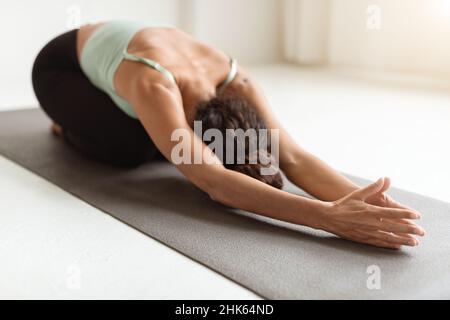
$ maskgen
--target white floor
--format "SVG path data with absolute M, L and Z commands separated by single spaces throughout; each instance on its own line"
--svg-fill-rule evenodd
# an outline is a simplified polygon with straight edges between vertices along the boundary
M 117 221 L 0 156 L 0 298 L 108 298 L 207 299 L 250 299 L 258 297 L 247 290 Z M 450 189 L 446 187 L 450 179 L 450 152 L 449 148 L 450 128 L 450 84 L 420 79 L 406 80 L 399 77 L 334 70 L 299 69 L 289 66 L 271 66 L 260 68 L 252 68 L 255 78 L 261 83 L 279 117 L 289 130 L 304 147 L 315 153 L 340 170 L 372 179 L 382 176 L 390 176 L 396 186 L 450 202 Z M 14 106 L 28 106 L 36 103 L 29 86 L 20 88 L 12 83 L 3 85 L 0 94 L 0 109 L 7 110 Z

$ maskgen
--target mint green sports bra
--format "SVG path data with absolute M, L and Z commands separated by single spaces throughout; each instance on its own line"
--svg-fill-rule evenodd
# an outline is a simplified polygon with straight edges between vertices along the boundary
M 152 25 L 148 23 L 140 21 L 110 21 L 101 26 L 94 32 L 86 43 L 81 56 L 80 62 L 81 68 L 90 81 L 98 88 L 108 94 L 117 106 L 132 118 L 138 118 L 131 105 L 117 94 L 114 85 L 114 76 L 120 64 L 123 60 L 127 60 L 141 62 L 162 73 L 172 83 L 176 84 L 176 80 L 172 73 L 156 62 L 152 60 L 134 55 L 127 52 L 129 44 L 136 33 L 147 27 L 171 27 L 160 25 Z M 219 87 L 219 91 L 223 90 L 233 81 L 237 74 L 237 61 L 230 57 L 230 71 L 225 81 Z

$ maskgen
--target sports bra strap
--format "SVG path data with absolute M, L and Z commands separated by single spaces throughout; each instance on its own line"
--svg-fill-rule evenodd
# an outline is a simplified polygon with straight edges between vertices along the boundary
M 175 78 L 171 72 L 162 66 L 158 63 L 150 59 L 145 58 L 137 56 L 133 54 L 128 53 L 126 48 L 123 53 L 124 58 L 128 60 L 139 62 L 143 63 L 149 66 L 155 70 L 162 73 L 169 81 L 176 85 L 177 83 Z M 224 91 L 231 82 L 235 79 L 238 72 L 238 64 L 236 59 L 230 57 L 230 66 L 231 68 L 224 82 L 220 84 L 218 88 L 219 92 Z
M 238 71 L 238 64 L 236 59 L 232 58 L 230 58 L 230 66 L 231 68 L 229 73 L 227 77 L 223 83 L 221 84 L 220 85 L 218 89 L 220 93 L 221 92 L 224 91 L 232 81 L 236 78 Z
M 138 62 L 141 62 L 160 72 L 170 81 L 174 84 L 177 85 L 176 80 L 172 73 L 168 70 L 166 69 L 158 63 L 152 60 L 134 55 L 127 52 L 127 50 L 124 50 L 123 54 L 125 59 Z

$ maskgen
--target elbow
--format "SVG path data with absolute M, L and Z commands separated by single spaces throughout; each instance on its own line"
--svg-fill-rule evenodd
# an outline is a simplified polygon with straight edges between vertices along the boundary
M 228 203 L 230 179 L 229 170 L 222 165 L 210 165 L 201 167 L 193 165 L 189 165 L 187 166 L 180 166 L 179 168 L 186 178 L 197 187 L 209 195 L 212 200 L 223 204 Z
M 220 184 L 210 184 L 205 189 L 206 192 L 209 196 L 212 201 L 219 203 L 223 205 L 229 205 L 229 199 L 227 198 L 227 194 L 224 189 Z
M 217 197 L 219 196 L 215 193 L 213 192 L 208 192 L 208 194 L 211 200 L 215 202 L 223 204 L 222 203 L 222 201 L 218 199 L 221 197 Z
M 288 174 L 290 172 L 298 170 L 303 164 L 303 162 L 305 154 L 297 151 L 298 152 L 290 152 L 284 155 L 284 156 L 281 163 L 281 167 L 284 172 Z
M 213 191 L 215 192 L 208 192 L 208 194 L 211 200 L 222 205 L 229 207 L 233 207 L 233 203 L 231 200 L 225 193 L 221 192 L 217 192 Z
M 214 175 L 207 177 L 201 179 L 197 184 L 201 189 L 209 195 L 210 199 L 216 202 L 225 205 L 230 205 L 229 192 L 227 192 L 225 173 L 226 169 L 225 169 L 219 173 L 221 174 Z

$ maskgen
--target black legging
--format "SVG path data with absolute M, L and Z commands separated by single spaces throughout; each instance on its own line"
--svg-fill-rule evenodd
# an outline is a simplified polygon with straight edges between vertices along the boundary
M 77 29 L 58 36 L 46 45 L 39 54 L 33 66 L 32 79 L 35 94 L 42 108 L 53 121 L 62 127 L 64 140 L 75 149 L 87 156 L 101 162 L 123 167 L 135 167 L 160 154 L 140 122 L 128 116 L 116 106 L 110 97 L 92 84 L 81 70 L 77 57 L 76 43 L 77 43 Z

